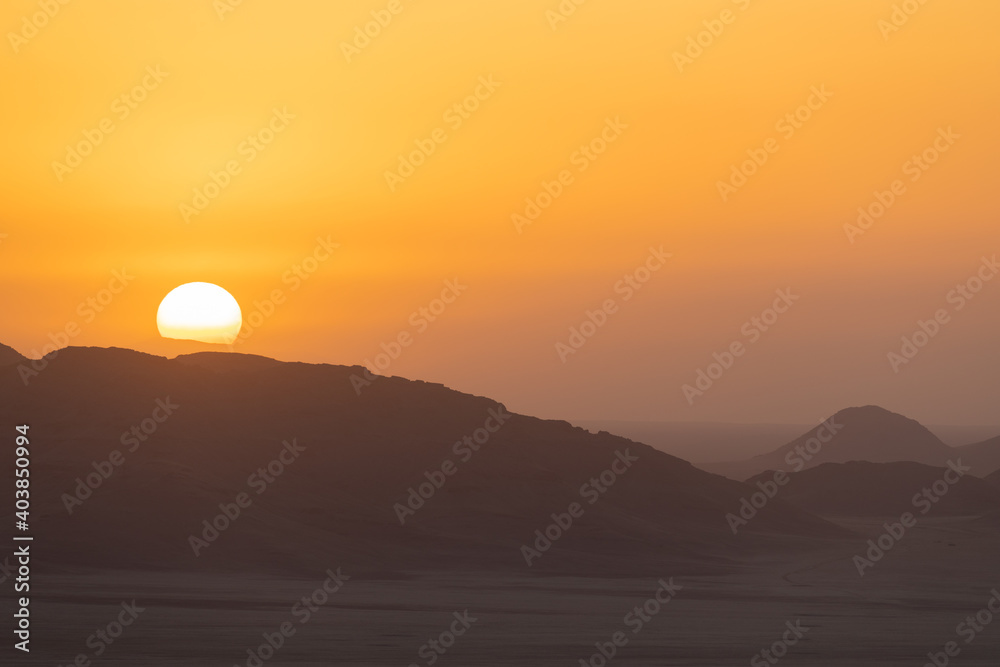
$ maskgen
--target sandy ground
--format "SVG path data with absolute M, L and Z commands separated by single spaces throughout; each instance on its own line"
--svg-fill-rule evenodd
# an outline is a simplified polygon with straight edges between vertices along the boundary
M 304 622 L 291 611 L 296 601 L 321 586 L 327 575 L 318 571 L 315 579 L 271 580 L 235 575 L 196 579 L 169 574 L 132 573 L 59 575 L 37 572 L 32 656 L 3 664 L 70 664 L 79 652 L 93 659 L 96 645 L 87 648 L 88 635 L 118 618 L 122 602 L 135 599 L 144 610 L 92 665 L 247 665 L 247 652 L 288 620 L 296 631 L 265 665 L 427 665 L 429 653 L 419 654 L 422 644 L 448 630 L 458 612 L 468 611 L 475 620 L 434 665 L 580 665 L 619 630 L 628 638 L 609 665 L 746 666 L 762 650 L 781 640 L 789 622 L 809 629 L 778 662 L 789 665 L 925 665 L 928 651 L 940 651 L 947 641 L 957 641 L 962 652 L 950 663 L 970 667 L 995 667 L 1000 661 L 1000 619 L 984 627 L 970 643 L 956 633 L 956 625 L 985 606 L 993 588 L 1000 588 L 1000 539 L 992 528 L 959 520 L 925 520 L 861 578 L 850 558 L 867 547 L 863 539 L 845 542 L 839 551 L 746 563 L 741 571 L 722 577 L 676 577 L 665 562 L 662 576 L 683 588 L 637 631 L 624 620 L 629 611 L 649 600 L 660 586 L 656 579 L 580 578 L 497 577 L 470 573 L 441 573 L 375 578 L 352 577 Z M 879 522 L 843 522 L 873 537 L 881 531 Z M 330 563 L 347 574 L 351 571 L 347 563 Z

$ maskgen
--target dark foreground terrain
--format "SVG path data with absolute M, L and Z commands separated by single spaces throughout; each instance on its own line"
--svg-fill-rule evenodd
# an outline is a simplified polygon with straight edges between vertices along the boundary
M 86 639 L 121 614 L 121 602 L 134 600 L 145 609 L 94 665 L 247 665 L 249 648 L 256 649 L 286 621 L 296 630 L 264 665 L 426 665 L 434 650 L 420 648 L 450 628 L 456 611 L 476 619 L 433 664 L 448 665 L 578 665 L 621 630 L 628 638 L 612 660 L 615 665 L 723 666 L 773 663 L 750 660 L 786 636 L 787 624 L 806 630 L 780 661 L 788 665 L 925 665 L 928 652 L 940 652 L 948 641 L 958 642 L 961 651 L 952 664 L 993 667 L 1000 656 L 1000 618 L 973 635 L 956 633 L 956 625 L 985 608 L 1000 580 L 996 557 L 1000 550 L 994 527 L 959 519 L 927 520 L 861 578 L 850 561 L 868 537 L 843 544 L 839 550 L 806 554 L 791 560 L 767 559 L 749 562 L 732 574 L 676 576 L 665 559 L 662 577 L 680 587 L 675 596 L 637 630 L 637 622 L 625 623 L 627 613 L 651 599 L 660 587 L 657 577 L 564 577 L 452 572 L 397 573 L 390 578 L 350 576 L 349 564 L 330 560 L 351 578 L 306 620 L 291 610 L 298 601 L 322 586 L 326 573 L 295 579 L 230 575 L 196 576 L 142 572 L 41 574 L 33 655 L 10 664 L 69 664 L 79 652 L 93 656 Z M 870 537 L 882 532 L 879 523 L 852 526 Z

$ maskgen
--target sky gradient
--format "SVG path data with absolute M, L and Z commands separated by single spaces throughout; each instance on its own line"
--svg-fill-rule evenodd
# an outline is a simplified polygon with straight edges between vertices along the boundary
M 0 154 L 0 341 L 32 357 L 74 323 L 70 344 L 127 347 L 167 356 L 219 347 L 160 338 L 155 325 L 158 303 L 173 287 L 198 280 L 223 286 L 240 302 L 247 330 L 233 350 L 291 360 L 377 366 L 380 352 L 391 357 L 383 373 L 437 382 L 502 401 L 512 410 L 552 418 L 812 422 L 851 405 L 876 404 L 932 424 L 996 424 L 1000 282 L 991 261 L 1000 251 L 997 150 L 1000 145 L 1000 4 L 987 0 L 925 3 L 910 16 L 886 0 L 590 1 L 561 17 L 558 0 L 510 0 L 490 7 L 459 0 L 333 3 L 187 0 L 70 2 L 36 28 L 39 3 L 12 0 L 0 6 L 3 150 Z M 911 359 L 901 339 L 934 330 Z M 714 363 L 729 367 L 699 389 L 696 380 Z

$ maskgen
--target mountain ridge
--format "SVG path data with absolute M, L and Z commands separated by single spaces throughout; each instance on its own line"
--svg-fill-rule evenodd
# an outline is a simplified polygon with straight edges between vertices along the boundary
M 30 422 L 37 449 L 33 451 L 33 503 L 43 518 L 46 555 L 57 568 L 78 565 L 151 569 L 243 568 L 253 570 L 303 571 L 340 556 L 374 569 L 399 571 L 447 567 L 538 572 L 659 571 L 664 560 L 695 570 L 729 567 L 734 558 L 779 548 L 799 548 L 848 535 L 848 531 L 778 500 L 734 541 L 724 517 L 754 490 L 744 484 L 707 473 L 676 457 L 612 434 L 593 434 L 564 422 L 508 413 L 502 403 L 422 381 L 377 376 L 363 387 L 351 382 L 363 367 L 284 362 L 248 355 L 201 353 L 172 359 L 123 349 L 73 347 L 60 350 L 25 388 L 14 368 L 0 368 L 0 414 L 10 422 Z M 208 521 L 246 492 L 252 502 L 208 548 L 193 549 Z M 247 490 L 255 470 L 266 469 L 290 442 L 305 451 L 258 496 Z M 566 514 L 574 502 L 584 511 L 541 557 L 526 565 L 521 548 L 546 544 L 537 536 Z M 120 461 L 90 494 L 79 485 L 112 458 Z M 485 430 L 496 415 L 510 415 L 494 433 Z M 621 471 L 621 456 L 638 457 L 634 466 Z M 605 488 L 591 505 L 594 485 Z

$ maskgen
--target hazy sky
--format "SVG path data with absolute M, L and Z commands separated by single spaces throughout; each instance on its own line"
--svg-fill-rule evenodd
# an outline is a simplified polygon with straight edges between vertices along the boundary
M 50 18 L 32 1 L 2 3 L 0 163 L 0 341 L 31 355 L 72 324 L 71 344 L 130 347 L 169 356 L 211 346 L 161 339 L 156 330 L 156 307 L 170 289 L 192 280 L 215 283 L 232 292 L 255 327 L 234 349 L 289 360 L 372 365 L 391 340 L 409 341 L 383 372 L 433 381 L 504 401 L 511 409 L 546 417 L 809 422 L 850 405 L 876 403 L 930 423 L 996 423 L 1000 283 L 984 260 L 1000 252 L 997 191 L 1000 102 L 1000 4 L 990 0 L 927 3 L 908 16 L 889 0 L 589 1 L 564 18 L 559 0 L 298 2 L 184 0 L 69 2 Z M 682 389 L 734 344 L 743 353 L 700 395 Z M 921 326 L 935 332 L 906 364 L 889 360 Z M 592 335 L 576 340 L 569 332 L 600 310 Z M 885 213 L 855 229 L 859 206 Z

